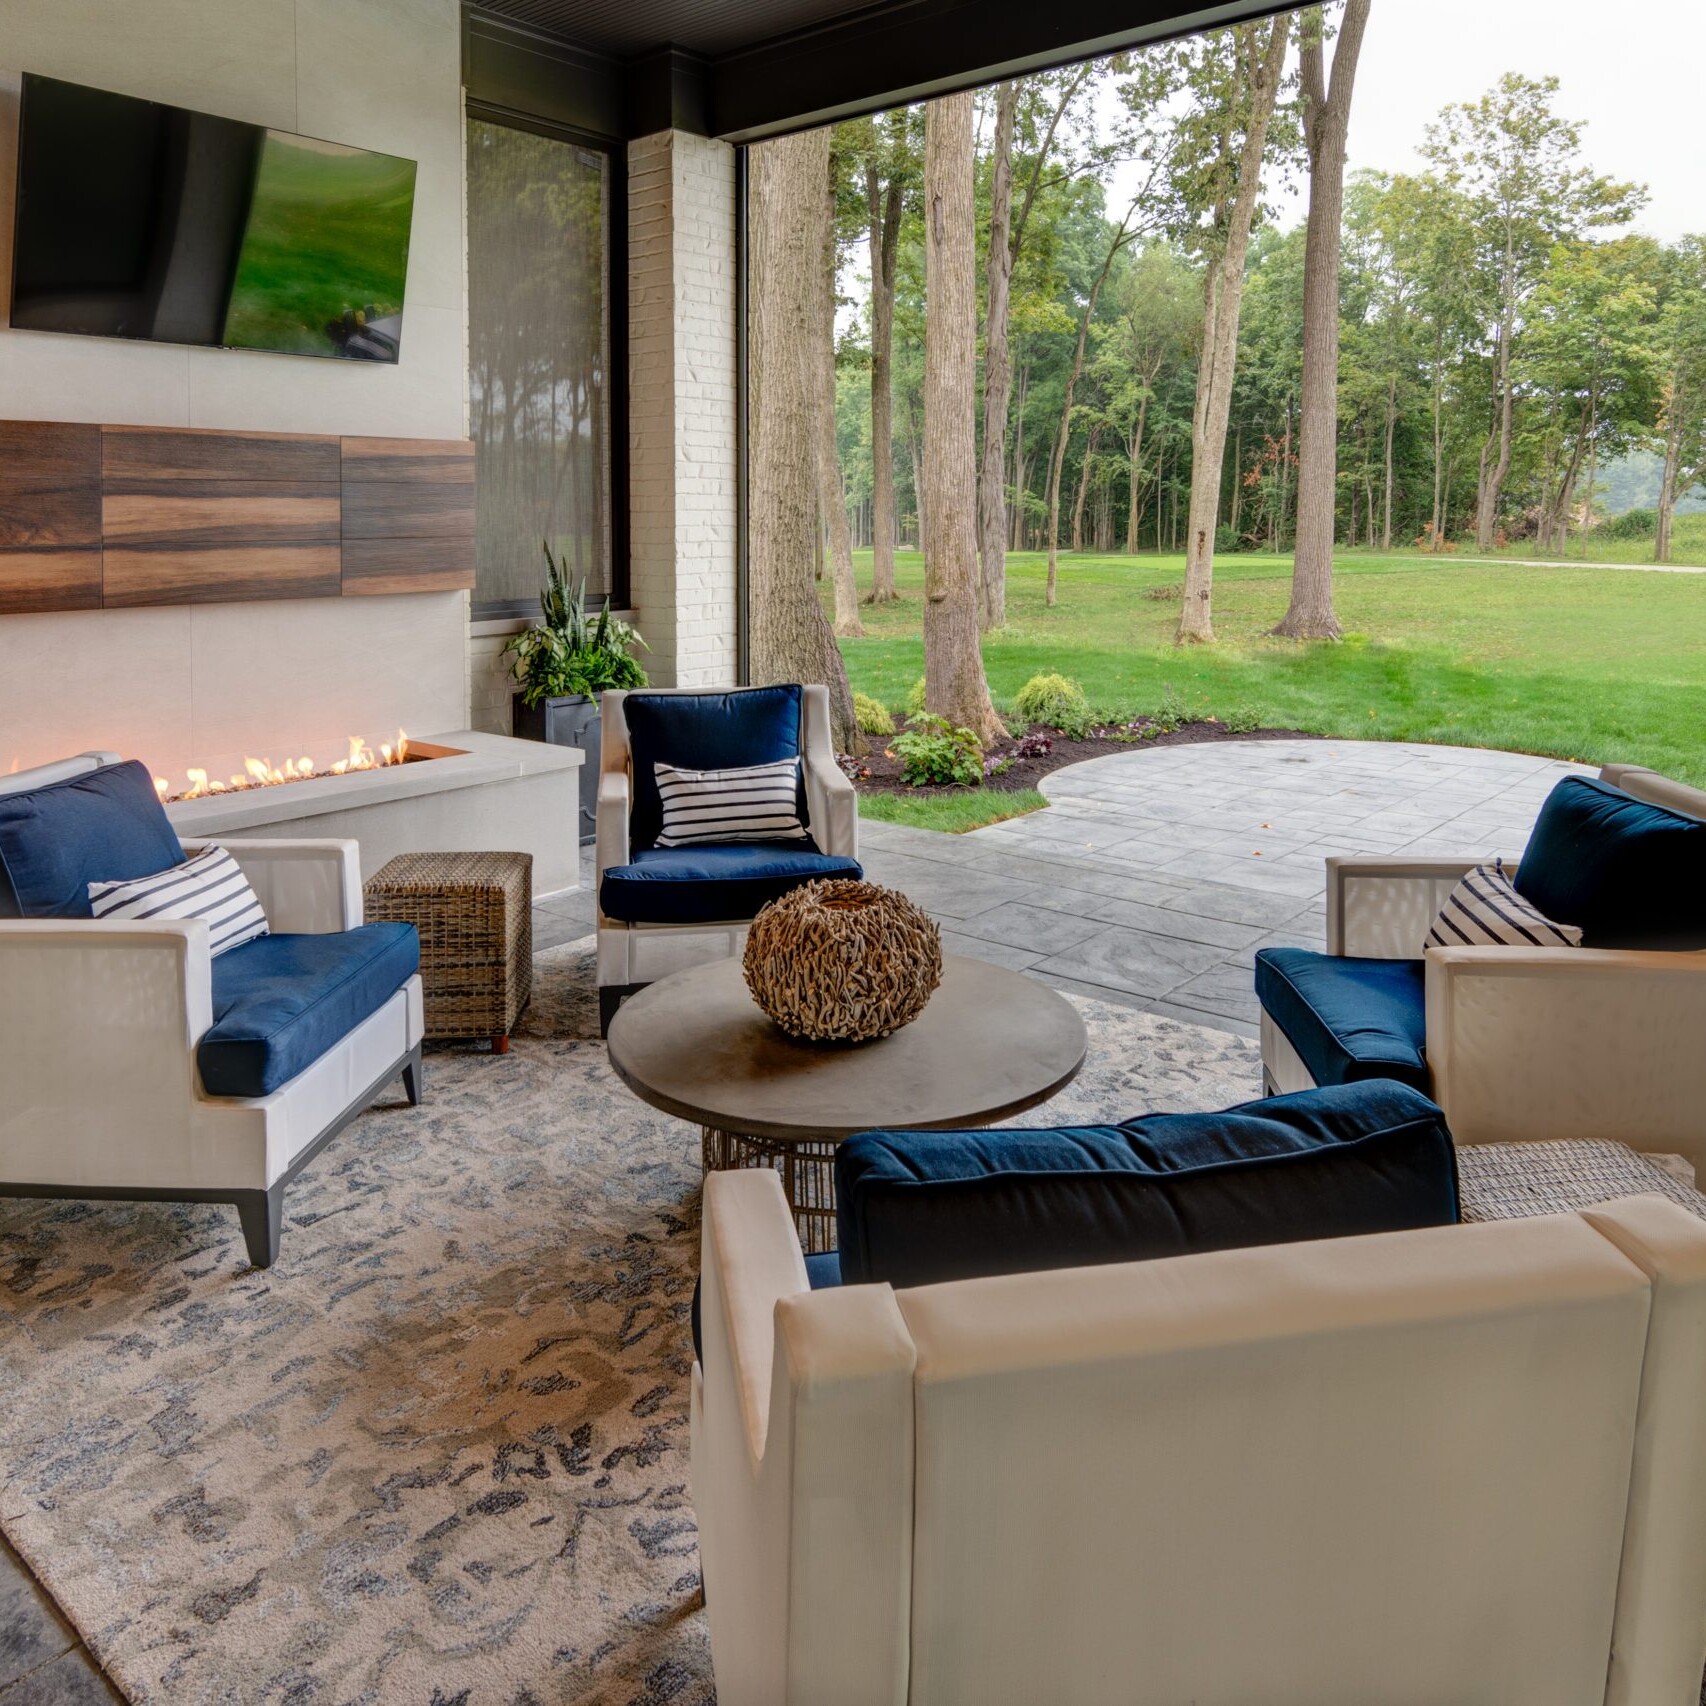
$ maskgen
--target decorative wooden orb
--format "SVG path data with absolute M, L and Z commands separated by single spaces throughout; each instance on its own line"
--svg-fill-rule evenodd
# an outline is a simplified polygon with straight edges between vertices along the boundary
M 899 892 L 852 879 L 824 879 L 799 887 L 763 908 L 750 928 L 742 964 L 746 983 L 759 1007 L 787 1034 L 811 1041 L 865 1041 L 887 1036 L 916 1019 L 941 981 L 943 960 L 938 926 L 917 906 Z

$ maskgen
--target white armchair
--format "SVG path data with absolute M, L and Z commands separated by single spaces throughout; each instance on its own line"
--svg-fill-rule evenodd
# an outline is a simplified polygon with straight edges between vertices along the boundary
M 392 1080 L 400 1076 L 411 1105 L 421 1094 L 422 989 L 418 973 L 285 1083 L 256 1098 L 210 1095 L 203 1088 L 196 1051 L 214 1022 L 214 974 L 206 922 L 0 918 L 0 1189 L 0 1196 L 222 1202 L 236 1205 L 250 1261 L 261 1268 L 278 1255 L 285 1184 Z M 256 891 L 274 934 L 321 935 L 350 930 L 362 923 L 362 893 L 355 841 L 224 841 Z M 37 779 L 21 775 L 6 779 L 13 793 Z M 107 755 L 89 755 L 82 768 L 93 770 Z
M 1706 1227 L 1676 1204 L 1640 1197 L 1573 1214 L 1290 1244 L 896 1290 L 879 1283 L 810 1292 L 782 1187 L 770 1170 L 709 1175 L 703 1218 L 703 1357 L 692 1379 L 692 1479 L 718 1697 L 724 1706 L 1181 1706 L 1322 1706 L 1323 1702 L 1495 1702 L 1502 1706 L 1694 1706 L 1706 1652 Z
M 1427 930 L 1454 886 L 1480 858 L 1334 857 L 1326 861 L 1327 955 L 1353 959 L 1420 962 L 1427 1084 L 1460 1144 L 1612 1138 L 1648 1152 L 1680 1153 L 1706 1175 L 1706 952 L 1462 947 L 1420 952 Z M 1266 1085 L 1271 1094 L 1308 1089 L 1317 1082 L 1276 1014 L 1264 1000 L 1260 1034 Z M 1706 794 L 1645 771 L 1614 766 L 1601 777 L 1631 795 L 1706 820 Z
M 687 965 L 740 952 L 753 913 L 738 906 L 691 906 L 667 905 L 658 916 L 617 916 L 607 904 L 606 876 L 611 872 L 634 870 L 636 861 L 657 860 L 659 850 L 630 844 L 636 793 L 625 691 L 609 691 L 601 698 L 601 760 L 596 812 L 597 967 L 602 1023 L 605 1030 L 622 1000 L 648 983 Z M 812 849 L 782 856 L 782 862 L 797 869 L 789 880 L 802 882 L 814 876 L 857 875 L 858 814 L 856 790 L 835 763 L 827 689 L 813 684 L 800 689 L 798 742 Z M 643 697 L 703 697 L 705 689 L 644 689 Z M 651 883 L 649 893 L 678 902 L 683 885 Z M 738 896 L 746 891 L 738 882 L 698 885 L 707 900 L 721 887 Z M 670 850 L 674 858 L 685 861 L 696 849 Z M 732 699 L 747 691 L 768 691 L 735 689 L 726 696 Z

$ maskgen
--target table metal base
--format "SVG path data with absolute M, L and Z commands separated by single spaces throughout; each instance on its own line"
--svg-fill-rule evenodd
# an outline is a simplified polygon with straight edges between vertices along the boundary
M 781 1174 L 784 1191 L 794 1215 L 803 1252 L 808 1255 L 831 1252 L 838 1248 L 834 1172 L 835 1141 L 768 1139 L 702 1126 L 702 1159 L 705 1172 L 749 1168 L 772 1168 Z

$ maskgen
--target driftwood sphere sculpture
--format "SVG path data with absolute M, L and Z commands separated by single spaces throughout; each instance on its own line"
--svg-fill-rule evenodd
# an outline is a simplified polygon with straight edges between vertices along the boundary
M 757 1004 L 781 1029 L 793 1036 L 814 1041 L 867 1041 L 889 1035 L 918 1017 L 942 978 L 942 954 L 938 926 L 901 893 L 852 879 L 824 879 L 799 887 L 761 909 L 750 930 L 743 960 L 745 980 Z

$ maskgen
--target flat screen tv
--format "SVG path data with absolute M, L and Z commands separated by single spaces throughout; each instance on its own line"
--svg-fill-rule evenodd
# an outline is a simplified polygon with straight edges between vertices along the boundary
M 399 357 L 416 165 L 408 160 L 26 73 L 23 77 L 10 320 L 14 328 L 394 363 Z

